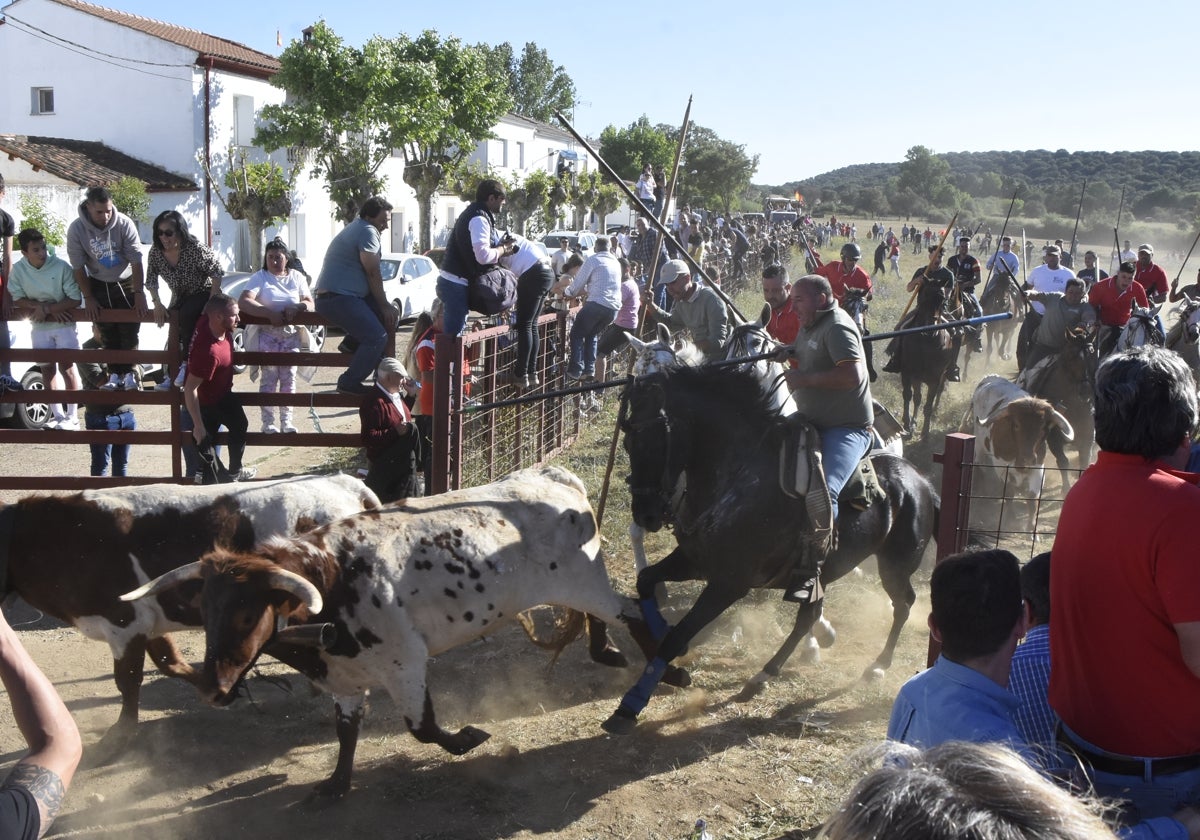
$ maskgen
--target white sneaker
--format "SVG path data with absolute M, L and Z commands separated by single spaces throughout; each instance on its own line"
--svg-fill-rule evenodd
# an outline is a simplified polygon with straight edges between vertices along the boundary
M 293 424 L 291 421 L 285 421 L 282 427 L 282 432 L 286 434 L 291 434 L 298 433 L 298 429 Z
M 255 478 L 257 474 L 257 469 L 253 467 L 243 467 L 239 472 L 231 476 L 232 480 L 235 482 L 249 481 Z
M 44 423 L 43 428 L 45 430 L 59 430 L 62 421 L 55 419 L 49 419 Z
M 101 390 L 116 390 L 121 385 L 121 378 L 116 374 L 112 374 L 106 383 L 101 386 Z
M 276 434 L 280 432 L 280 428 L 273 423 L 268 423 L 262 425 L 262 432 L 266 434 Z
M 120 389 L 127 390 L 140 390 L 140 384 L 135 373 L 131 371 L 125 374 L 121 381 Z
M 69 418 L 57 422 L 56 429 L 64 431 L 78 431 L 80 427 L 78 419 L 73 419 Z

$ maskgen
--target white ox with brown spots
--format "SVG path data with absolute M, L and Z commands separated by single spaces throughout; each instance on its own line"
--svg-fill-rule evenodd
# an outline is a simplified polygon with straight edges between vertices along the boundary
M 991 475 L 986 480 L 995 485 L 992 489 L 1007 498 L 1034 499 L 1041 495 L 1045 474 L 1044 461 L 1048 450 L 1062 455 L 1064 443 L 1073 439 L 1073 430 L 1068 420 L 1044 399 L 1033 397 L 1014 383 L 999 375 L 993 374 L 985 377 L 976 388 L 960 430 L 976 437 L 975 462 L 990 468 Z
M 580 479 L 559 467 L 518 471 L 493 484 L 427 497 L 356 515 L 290 539 L 274 538 L 252 552 L 216 551 L 125 596 L 130 599 L 146 598 L 198 579 L 203 583 L 202 605 L 208 637 L 200 693 L 218 706 L 233 701 L 238 685 L 266 645 L 288 623 L 332 623 L 337 637 L 303 673 L 333 694 L 340 749 L 334 774 L 316 788 L 323 795 L 340 796 L 349 790 L 355 749 L 368 689 L 383 685 L 394 699 L 415 738 L 438 744 L 453 754 L 464 754 L 490 735 L 469 725 L 455 734 L 442 730 L 436 721 L 426 682 L 426 659 L 489 633 L 522 611 L 541 604 L 565 606 L 628 627 L 649 658 L 656 646 L 634 600 L 614 593 L 605 570 L 596 521 Z M 624 665 L 623 655 L 593 637 L 592 655 L 606 665 Z M 672 681 L 686 683 L 686 672 L 675 671 Z
M 91 756 L 94 762 L 109 760 L 126 745 L 136 729 L 145 656 L 149 656 L 162 673 L 194 682 L 196 678 L 167 632 L 201 626 L 197 585 L 128 604 L 120 599 L 122 593 L 200 557 L 217 546 L 247 550 L 270 536 L 300 532 L 362 510 L 380 506 L 378 498 L 360 481 L 344 474 L 214 486 L 162 484 L 97 489 L 65 496 L 31 496 L 0 509 L 0 552 L 7 553 L 7 578 L 4 593 L 16 593 L 32 606 L 75 627 L 91 639 L 108 643 L 114 657 L 114 674 L 123 703 L 118 720 Z

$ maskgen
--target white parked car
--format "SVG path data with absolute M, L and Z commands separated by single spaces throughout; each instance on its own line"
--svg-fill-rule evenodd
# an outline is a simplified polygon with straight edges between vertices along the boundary
M 552 254 L 560 248 L 560 239 L 566 237 L 569 241 L 569 249 L 579 253 L 585 259 L 593 254 L 596 234 L 590 231 L 553 231 L 545 235 L 541 241 L 548 254 Z
M 381 272 L 385 294 L 388 300 L 394 303 L 400 313 L 401 320 L 411 320 L 430 309 L 436 297 L 436 285 L 439 268 L 429 256 L 405 253 L 383 253 L 381 263 Z

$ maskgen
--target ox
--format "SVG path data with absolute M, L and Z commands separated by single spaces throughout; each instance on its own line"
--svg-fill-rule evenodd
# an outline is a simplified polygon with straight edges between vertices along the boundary
M 976 461 L 986 467 L 980 478 L 993 483 L 992 490 L 1003 497 L 1015 496 L 1026 500 L 1040 497 L 1044 480 L 1044 462 L 1048 447 L 1061 463 L 1065 462 L 1064 444 L 1074 438 L 1073 428 L 1066 418 L 1045 400 L 1031 396 L 1017 385 L 1001 376 L 993 374 L 985 377 L 976 388 L 959 430 L 975 435 L 977 440 Z
M 454 755 L 464 754 L 491 736 L 471 725 L 451 734 L 436 723 L 426 679 L 426 659 L 493 631 L 523 610 L 543 603 L 563 606 L 626 625 L 649 659 L 656 647 L 635 601 L 615 594 L 605 571 L 597 525 L 580 479 L 559 467 L 518 471 L 493 484 L 422 498 L 352 516 L 293 538 L 270 539 L 253 552 L 218 550 L 122 597 L 147 598 L 200 579 L 207 643 L 200 692 L 217 706 L 233 701 L 237 687 L 266 644 L 288 623 L 331 623 L 336 638 L 303 673 L 334 695 L 339 754 L 333 775 L 316 787 L 319 794 L 340 797 L 350 789 L 353 759 L 368 689 L 382 684 L 393 697 L 410 731 L 420 742 L 437 744 Z M 601 663 L 624 666 L 624 657 L 610 645 Z M 674 684 L 687 684 L 687 673 L 677 669 L 670 675 Z
M 377 497 L 353 476 L 333 475 L 233 485 L 189 486 L 166 484 L 100 489 L 67 496 L 31 496 L 0 510 L 0 545 L 7 553 L 7 592 L 16 593 L 32 606 L 75 627 L 91 639 L 108 642 L 114 656 L 114 675 L 122 701 L 120 716 L 92 755 L 95 761 L 108 760 L 126 746 L 136 729 L 144 662 L 147 652 L 162 673 L 195 682 L 197 675 L 182 659 L 167 631 L 202 625 L 194 586 L 132 603 L 121 602 L 119 595 L 219 546 L 246 551 L 269 536 L 303 531 L 359 511 L 380 506 Z

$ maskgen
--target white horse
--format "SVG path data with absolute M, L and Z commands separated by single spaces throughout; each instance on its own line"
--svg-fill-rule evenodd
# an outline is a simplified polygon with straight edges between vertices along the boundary
M 1142 308 L 1135 302 L 1132 306 L 1130 318 L 1117 336 L 1112 353 L 1118 353 L 1145 345 L 1164 346 L 1165 338 L 1161 322 L 1158 317 L 1162 304 L 1148 308 Z
M 1192 298 L 1185 294 L 1174 310 L 1177 316 L 1175 322 L 1167 334 L 1165 346 L 1181 356 L 1192 370 L 1193 378 L 1200 382 L 1200 298 Z

